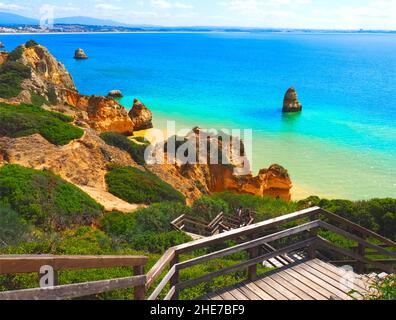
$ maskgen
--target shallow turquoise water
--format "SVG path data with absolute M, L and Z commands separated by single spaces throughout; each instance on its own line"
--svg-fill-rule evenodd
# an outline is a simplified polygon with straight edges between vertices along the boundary
M 199 125 L 204 128 L 250 128 L 254 130 L 253 161 L 254 170 L 276 163 L 284 165 L 289 171 L 296 186 L 294 193 L 297 198 L 312 194 L 355 199 L 391 196 L 396 198 L 396 106 L 395 102 L 396 82 L 396 35 L 308 34 L 114 34 L 108 35 L 74 35 L 0 36 L 0 40 L 10 49 L 32 37 L 47 46 L 56 57 L 63 62 L 72 74 L 79 90 L 87 94 L 105 94 L 112 89 L 121 89 L 126 96 L 121 103 L 130 108 L 134 97 L 138 97 L 154 111 L 156 127 L 164 128 L 167 120 L 176 120 L 179 128 Z M 281 115 L 283 95 L 290 85 L 294 85 L 304 106 L 303 114 Z M 74 50 L 81 46 L 91 58 L 86 61 L 72 60 Z

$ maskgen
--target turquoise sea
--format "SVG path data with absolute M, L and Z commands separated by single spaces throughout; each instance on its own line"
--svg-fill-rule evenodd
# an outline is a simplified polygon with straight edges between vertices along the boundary
M 179 128 L 198 126 L 205 128 L 254 129 L 253 166 L 255 172 L 275 162 L 287 167 L 295 185 L 294 197 L 299 198 L 313 194 L 335 198 L 364 199 L 376 197 L 396 197 L 396 35 L 374 34 L 302 34 L 240 33 L 176 34 L 122 34 L 0 35 L 0 41 L 4 42 L 9 50 L 31 38 L 44 45 L 66 66 L 73 76 L 79 90 L 85 94 L 105 94 L 112 89 L 121 89 L 126 96 L 121 102 L 130 109 L 134 97 L 138 97 L 154 111 L 156 127 L 164 128 L 167 120 L 176 120 Z M 281 111 L 284 92 L 291 86 L 295 86 L 305 110 L 300 114 L 282 115 Z M 76 61 L 72 58 L 74 50 L 81 46 L 90 57 L 88 61 Z

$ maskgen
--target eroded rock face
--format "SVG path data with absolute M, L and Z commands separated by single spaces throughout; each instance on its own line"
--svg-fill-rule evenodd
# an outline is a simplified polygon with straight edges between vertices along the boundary
M 200 153 L 208 156 L 213 144 L 218 144 L 219 154 L 224 153 L 218 164 L 215 164 L 208 159 L 205 163 L 195 161 L 186 163 L 180 159 L 180 152 L 177 156 L 168 154 L 166 161 L 170 159 L 174 160 L 174 167 L 180 175 L 195 185 L 193 196 L 197 198 L 203 194 L 209 194 L 217 192 L 232 191 L 243 194 L 250 194 L 258 196 L 269 196 L 282 199 L 287 201 L 291 200 L 291 195 L 292 183 L 287 170 L 278 165 L 273 165 L 268 169 L 262 169 L 256 177 L 252 175 L 249 162 L 244 152 L 245 148 L 243 142 L 235 138 L 234 143 L 227 146 L 228 142 L 224 139 L 227 135 L 221 134 L 222 140 L 218 136 L 205 133 L 198 128 L 194 128 L 188 136 L 187 143 L 191 146 L 191 150 L 195 148 L 208 148 L 206 152 Z
M 134 99 L 134 104 L 130 112 L 129 113 L 129 117 L 131 118 L 133 125 L 134 131 L 137 131 L 149 129 L 153 128 L 152 120 L 153 116 L 151 111 L 141 102 L 137 99 Z
M 126 109 L 113 99 L 100 96 L 85 96 L 73 91 L 67 91 L 65 95 L 67 103 L 72 106 L 87 113 L 89 120 L 89 125 L 94 129 L 101 132 L 107 132 L 111 131 L 129 135 L 133 134 L 134 128 L 133 122 L 128 115 Z
M 298 112 L 302 111 L 302 104 L 299 102 L 297 94 L 296 89 L 292 87 L 290 88 L 289 88 L 285 95 L 284 99 L 283 108 L 283 112 L 286 113 Z
M 63 64 L 56 60 L 55 58 L 45 47 L 38 45 L 27 48 L 24 45 L 20 47 L 23 49 L 22 57 L 18 61 L 18 62 L 31 67 L 32 73 L 30 79 L 26 79 L 22 84 L 22 88 L 26 90 L 33 91 L 44 97 L 49 101 L 58 102 L 60 103 L 65 101 L 64 94 L 65 90 L 77 91 L 77 90 L 72 77 Z
M 106 186 L 104 178 L 107 171 L 107 164 L 113 163 L 125 166 L 137 166 L 128 153 L 114 147 L 108 145 L 91 129 L 86 129 L 83 137 L 64 146 L 56 146 L 50 143 L 40 135 L 36 134 L 26 137 L 16 138 L 0 137 L 0 165 L 5 163 L 16 164 L 40 170 L 48 169 L 70 182 L 80 186 L 84 186 L 93 187 L 102 190 L 106 190 Z
M 84 51 L 83 49 L 79 48 L 75 51 L 74 59 L 81 60 L 88 59 L 88 57 Z

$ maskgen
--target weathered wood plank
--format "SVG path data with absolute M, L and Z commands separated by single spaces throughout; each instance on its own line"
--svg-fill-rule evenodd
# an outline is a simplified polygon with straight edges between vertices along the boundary
M 155 289 L 148 299 L 149 300 L 156 300 L 158 297 L 175 274 L 176 272 L 176 268 L 174 265 L 165 276 L 160 283 Z M 171 287 L 176 291 L 174 287 L 176 286 Z
M 256 289 L 255 291 L 262 299 L 263 300 L 284 300 L 282 301 L 288 300 L 286 296 L 283 295 L 279 292 L 264 282 L 260 281 L 257 281 L 249 283 L 244 283 L 253 290 Z
M 308 272 L 303 268 L 302 269 L 302 265 L 299 265 L 294 267 L 293 266 L 292 270 L 295 271 L 306 278 L 317 284 L 339 298 L 343 300 L 350 300 L 354 299 L 347 294 L 346 295 L 345 291 L 341 290 L 338 288 L 331 285 L 325 281 L 320 276 L 317 276 Z
M 286 268 L 285 273 L 289 275 L 295 279 L 301 282 L 306 286 L 317 292 L 326 298 L 325 299 L 325 300 L 329 300 L 333 293 L 320 286 L 316 283 L 307 278 L 302 275 L 291 269 L 287 269 Z
M 308 265 L 316 269 L 321 272 L 325 273 L 327 270 L 327 274 L 332 277 L 335 281 L 342 281 L 346 275 L 344 271 L 334 267 L 333 269 L 329 264 L 322 262 L 324 263 L 319 263 L 320 259 L 314 259 L 316 260 L 308 261 L 307 264 Z M 365 283 L 361 280 L 359 278 L 355 277 L 354 279 L 350 279 L 346 284 L 349 288 L 349 289 L 354 290 L 367 292 L 368 287 L 367 283 Z
M 64 256 L 42 255 L 0 255 L 0 274 L 23 273 L 31 273 L 38 272 L 42 266 L 47 265 L 53 267 L 55 271 L 79 269 L 113 268 L 114 267 L 128 267 L 141 266 L 146 264 L 149 258 L 142 256 Z
M 282 272 L 278 273 L 280 274 L 275 274 L 270 277 L 271 279 L 284 287 L 290 292 L 291 292 L 303 300 L 313 300 L 313 298 L 302 290 L 299 287 L 295 286 L 282 278 L 280 275 Z
M 261 282 L 263 282 L 270 286 L 279 292 L 280 292 L 288 298 L 288 300 L 302 300 L 297 295 L 292 292 L 291 292 L 286 288 L 273 280 L 271 277 L 269 277 L 261 279 Z
M 115 279 L 91 282 L 76 284 L 56 286 L 49 288 L 43 288 L 19 290 L 14 291 L 0 292 L 0 300 L 59 300 L 76 298 L 113 291 L 114 290 L 132 288 L 136 286 L 140 286 L 145 284 L 146 277 L 144 276 Z
M 279 272 L 279 276 L 289 283 L 301 289 L 315 300 L 327 300 L 326 296 L 319 293 L 313 289 L 309 287 L 302 282 L 294 278 L 285 272 L 281 272 L 280 274 Z

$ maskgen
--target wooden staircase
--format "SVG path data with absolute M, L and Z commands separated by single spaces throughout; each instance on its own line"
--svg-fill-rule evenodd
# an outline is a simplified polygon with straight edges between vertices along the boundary
M 210 282 L 219 277 L 241 271 L 245 272 L 246 280 L 235 286 L 219 289 L 203 298 L 217 300 L 239 299 L 260 300 L 289 300 L 360 299 L 371 290 L 370 286 L 377 277 L 382 277 L 395 272 L 396 263 L 396 246 L 395 242 L 323 209 L 315 207 L 254 224 L 221 232 L 225 216 L 219 215 L 215 221 L 201 226 L 213 235 L 170 248 L 165 253 L 147 273 L 143 274 L 143 268 L 148 259 L 143 257 L 75 257 L 15 256 L 0 256 L 0 274 L 38 272 L 38 268 L 43 264 L 53 266 L 55 271 L 71 269 L 102 268 L 121 266 L 133 266 L 134 275 L 127 278 L 58 286 L 48 289 L 39 288 L 4 292 L 0 292 L 0 299 L 62 299 L 73 298 L 127 288 L 135 288 L 135 299 L 145 299 L 150 292 L 148 300 L 178 300 L 183 290 Z M 248 252 L 247 258 L 228 267 L 221 267 L 209 274 L 186 279 L 180 277 L 180 273 L 189 268 L 242 252 Z M 354 242 L 357 246 L 349 248 L 342 247 L 323 236 L 322 231 L 330 232 Z M 191 218 L 185 216 L 174 222 L 175 227 L 186 232 L 186 223 L 181 223 Z M 264 265 L 272 269 L 260 274 L 259 265 Z M 354 269 L 348 273 L 337 265 L 347 265 Z M 354 295 L 348 294 L 354 289 Z

